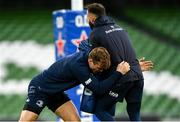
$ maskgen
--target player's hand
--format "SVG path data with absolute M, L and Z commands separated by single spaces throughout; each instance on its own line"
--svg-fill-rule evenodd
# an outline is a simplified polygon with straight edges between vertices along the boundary
M 130 70 L 130 66 L 129 63 L 128 63 L 124 61 L 122 61 L 122 62 L 118 64 L 116 71 L 117 71 L 124 75 L 125 74 Z
M 145 60 L 145 57 L 141 57 L 143 58 L 139 59 L 139 63 L 142 71 L 148 71 L 152 69 L 154 65 L 152 61 L 148 60 L 150 61 Z

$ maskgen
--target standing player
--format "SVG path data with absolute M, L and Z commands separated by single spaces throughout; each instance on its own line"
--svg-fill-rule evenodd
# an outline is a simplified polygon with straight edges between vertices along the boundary
M 97 117 L 101 120 L 108 120 L 112 121 L 114 120 L 112 116 L 107 112 L 117 101 L 122 102 L 125 97 L 127 104 L 127 110 L 130 120 L 139 121 L 140 119 L 140 112 L 143 89 L 144 82 L 143 77 L 143 76 L 138 60 L 136 59 L 136 55 L 134 50 L 130 42 L 130 40 L 126 31 L 115 23 L 114 21 L 107 16 L 106 15 L 105 9 L 103 5 L 96 3 L 94 3 L 87 6 L 88 13 L 87 13 L 89 24 L 92 29 L 89 39 L 93 49 L 94 48 L 100 46 L 105 47 L 108 51 L 110 53 L 111 57 L 112 64 L 111 71 L 114 71 L 118 63 L 122 61 L 126 61 L 130 63 L 131 69 L 128 73 L 121 78 L 117 84 L 113 87 L 111 91 L 102 97 L 98 97 L 98 100 L 95 113 Z M 105 72 L 104 75 L 106 75 Z
M 81 51 L 65 57 L 59 60 L 54 63 L 46 70 L 45 70 L 40 74 L 34 77 L 31 81 L 28 88 L 28 97 L 20 117 L 19 121 L 35 121 L 45 106 L 46 106 L 65 121 L 81 121 L 75 107 L 68 97 L 64 92 L 65 91 L 82 83 L 85 86 L 90 89 L 97 94 L 102 94 L 109 90 L 109 88 L 131 69 L 128 63 L 123 61 L 117 67 L 116 71 L 109 77 L 103 81 L 99 81 L 94 77 L 92 73 L 102 72 L 110 67 L 111 63 L 109 54 L 105 48 L 100 47 L 93 49 L 89 54 L 85 51 Z

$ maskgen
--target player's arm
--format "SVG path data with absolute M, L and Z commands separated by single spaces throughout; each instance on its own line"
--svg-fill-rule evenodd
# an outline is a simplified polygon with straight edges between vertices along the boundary
M 152 69 L 154 65 L 152 61 L 148 60 L 145 60 L 145 57 L 141 57 L 143 58 L 139 59 L 139 63 L 142 71 L 148 71 Z
M 99 94 L 103 94 L 111 88 L 116 81 L 117 81 L 125 74 L 130 70 L 130 67 L 128 63 L 126 62 L 121 62 L 117 67 L 116 71 L 114 71 L 114 73 L 106 79 L 102 81 L 100 81 L 91 73 L 87 74 L 87 72 L 85 75 L 85 72 L 80 74 L 79 74 L 77 70 L 74 73 L 74 74 L 81 83 L 88 88 L 94 92 L 92 93 Z
M 91 90 L 93 93 L 101 95 L 102 94 L 103 94 L 111 88 L 116 81 L 122 77 L 122 74 L 120 72 L 116 71 L 110 76 L 110 77 L 102 81 L 100 81 L 92 74 L 90 74 L 87 80 L 82 82 L 83 85 Z

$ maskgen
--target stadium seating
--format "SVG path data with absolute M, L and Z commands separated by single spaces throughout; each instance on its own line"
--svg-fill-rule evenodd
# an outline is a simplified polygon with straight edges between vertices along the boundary
M 6 11 L 5 13 L 1 12 L 0 14 L 1 14 L 0 20 L 1 22 L 0 27 L 1 31 L 0 36 L 0 41 L 6 40 L 13 41 L 18 41 L 16 40 L 23 41 L 29 41 L 27 40 L 37 41 L 37 43 L 45 44 L 52 43 L 53 41 L 53 32 L 51 11 L 10 11 Z
M 160 33 L 166 34 L 167 35 L 175 39 L 180 46 L 180 25 L 179 20 L 180 22 L 180 16 L 179 9 L 171 8 L 172 9 L 164 8 L 158 8 L 154 9 L 150 8 L 146 8 L 136 9 L 138 8 L 133 9 L 129 8 L 131 9 L 127 9 L 126 14 L 144 25 L 154 30 L 156 30 Z

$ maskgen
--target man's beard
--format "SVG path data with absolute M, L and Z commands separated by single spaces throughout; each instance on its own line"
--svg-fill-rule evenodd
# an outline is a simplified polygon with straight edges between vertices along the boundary
M 89 24 L 89 25 L 92 30 L 94 27 L 94 23 L 93 25 L 90 21 Z

